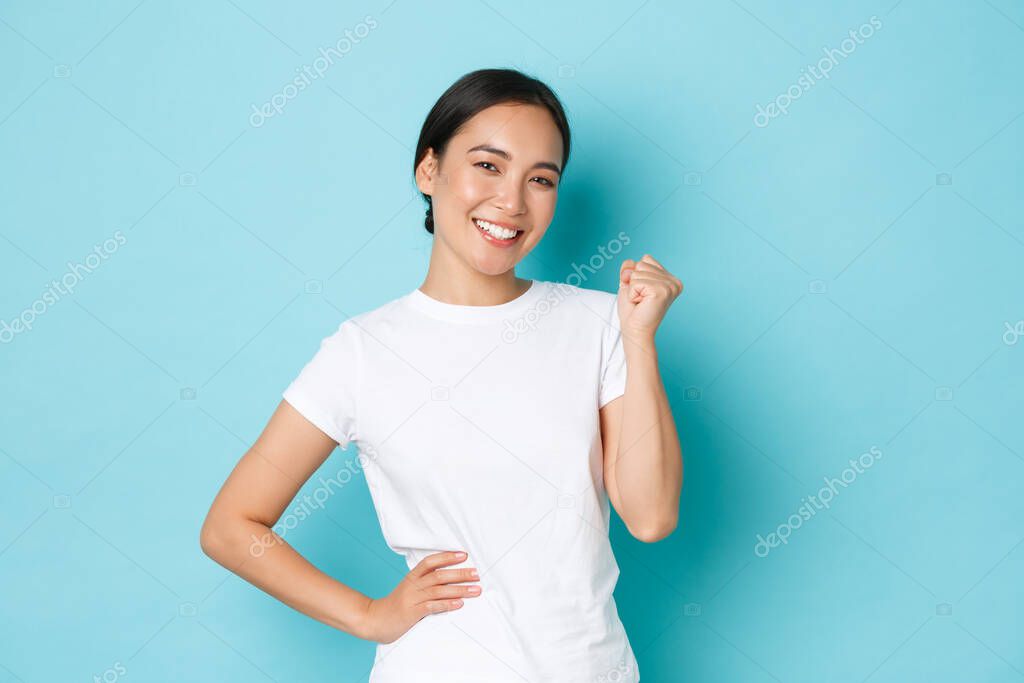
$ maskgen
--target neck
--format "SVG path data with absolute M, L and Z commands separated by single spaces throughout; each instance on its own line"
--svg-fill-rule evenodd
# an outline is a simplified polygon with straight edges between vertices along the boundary
M 436 235 L 427 274 L 419 289 L 432 298 L 449 304 L 478 306 L 499 305 L 510 301 L 524 294 L 530 288 L 531 280 L 516 277 L 514 267 L 501 274 L 488 274 L 478 270 L 459 258 L 441 244 L 441 240 Z

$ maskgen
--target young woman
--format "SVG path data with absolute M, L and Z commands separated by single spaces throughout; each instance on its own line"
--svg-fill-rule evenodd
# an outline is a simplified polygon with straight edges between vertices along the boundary
M 420 288 L 341 323 L 288 387 L 260 437 L 234 469 L 213 503 L 201 532 L 202 549 L 219 563 L 300 612 L 378 645 L 370 683 L 549 681 L 639 681 L 638 667 L 612 598 L 619 571 L 608 539 L 609 501 L 634 536 L 649 543 L 663 538 L 676 528 L 683 474 L 679 441 L 656 361 L 655 331 L 683 284 L 650 255 L 620 263 L 618 294 L 515 276 L 515 266 L 539 243 L 551 223 L 570 147 L 569 123 L 556 96 L 542 83 L 515 70 L 487 69 L 465 75 L 436 102 L 421 130 L 414 166 L 415 181 L 428 204 L 425 227 L 434 237 L 428 272 Z M 410 570 L 389 595 L 374 600 L 320 572 L 271 530 L 299 489 L 336 447 L 355 444 L 388 547 L 404 556 Z M 267 540 L 252 553 L 253 538 Z

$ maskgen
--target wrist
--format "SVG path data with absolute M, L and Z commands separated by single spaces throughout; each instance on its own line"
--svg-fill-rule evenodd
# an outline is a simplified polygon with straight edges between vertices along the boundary
M 647 349 L 653 349 L 655 345 L 655 339 L 656 329 L 638 329 L 625 326 L 621 328 L 621 334 L 626 345 L 627 351 L 629 346 L 636 346 Z
M 345 624 L 341 624 L 341 629 L 363 640 L 372 640 L 371 610 L 374 600 L 367 596 L 361 595 L 359 600 L 356 603 L 356 607 L 353 613 L 349 614 Z

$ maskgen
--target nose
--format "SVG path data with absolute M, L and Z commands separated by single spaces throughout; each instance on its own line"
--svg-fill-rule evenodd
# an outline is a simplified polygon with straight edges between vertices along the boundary
M 525 212 L 525 200 L 524 193 L 520 185 L 516 179 L 510 176 L 503 182 L 498 195 L 495 201 L 495 205 L 509 215 L 516 215 Z

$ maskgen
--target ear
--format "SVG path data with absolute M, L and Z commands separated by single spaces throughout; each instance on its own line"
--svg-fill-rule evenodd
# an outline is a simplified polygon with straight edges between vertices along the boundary
M 429 148 L 416 168 L 415 178 L 418 189 L 424 194 L 431 196 L 433 195 L 440 176 L 438 159 L 434 152 L 433 148 Z

